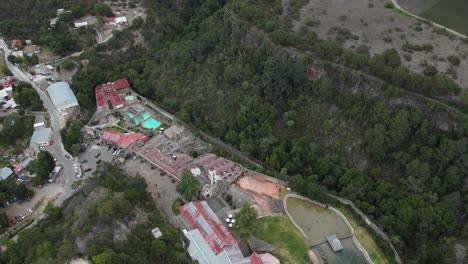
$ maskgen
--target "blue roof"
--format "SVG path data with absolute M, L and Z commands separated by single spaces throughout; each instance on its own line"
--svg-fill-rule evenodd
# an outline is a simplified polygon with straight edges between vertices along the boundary
M 31 143 L 39 143 L 49 141 L 49 140 L 51 133 L 51 128 L 41 128 L 43 129 L 36 130 L 34 131 L 31 139 Z
M 0 179 L 2 180 L 6 180 L 9 176 L 13 174 L 13 173 L 12 169 L 8 167 L 3 167 L 5 168 L 0 169 Z
M 78 101 L 73 92 L 70 88 L 69 84 L 66 82 L 56 82 L 58 83 L 54 83 L 47 88 L 47 91 L 54 105 L 57 109 L 67 107 L 73 105 L 78 105 Z

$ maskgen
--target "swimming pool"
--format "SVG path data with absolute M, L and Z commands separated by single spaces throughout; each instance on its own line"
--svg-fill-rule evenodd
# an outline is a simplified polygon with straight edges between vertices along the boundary
M 134 114 L 130 112 L 125 112 L 125 113 L 129 118 L 133 118 L 134 116 Z
M 134 100 L 134 96 L 128 95 L 129 96 L 125 96 L 124 98 L 126 101 L 130 101 Z
M 141 118 L 142 116 L 144 120 L 145 120 L 151 117 L 151 114 L 147 113 L 149 112 L 144 112 L 141 114 Z
M 144 121 L 145 120 L 141 117 L 135 117 L 134 120 L 133 120 L 136 125 L 138 125 Z
M 140 111 L 144 110 L 138 107 L 134 107 L 133 109 L 137 112 L 142 112 Z
M 158 128 L 161 124 L 161 123 L 153 118 L 150 118 L 148 119 L 142 123 L 142 126 L 145 128 L 150 129 L 154 129 Z

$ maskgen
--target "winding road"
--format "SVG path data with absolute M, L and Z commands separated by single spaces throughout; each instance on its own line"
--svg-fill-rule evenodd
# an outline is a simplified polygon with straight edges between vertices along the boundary
M 63 166 L 64 174 L 66 178 L 65 184 L 63 190 L 55 201 L 54 205 L 60 205 L 72 194 L 73 190 L 71 187 L 75 175 L 74 168 L 73 156 L 64 149 L 61 137 L 60 130 L 65 120 L 55 108 L 51 100 L 48 95 L 33 82 L 31 82 L 27 75 L 15 65 L 8 61 L 7 57 L 11 52 L 3 39 L 0 39 L 0 48 L 4 51 L 5 59 L 5 63 L 14 76 L 19 80 L 30 83 L 36 91 L 41 99 L 45 108 L 49 114 L 51 123 L 52 133 L 51 137 L 55 144 L 49 147 L 55 155 L 59 163 Z

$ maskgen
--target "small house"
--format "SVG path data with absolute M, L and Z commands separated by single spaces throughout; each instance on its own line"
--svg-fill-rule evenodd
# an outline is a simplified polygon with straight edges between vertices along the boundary
M 1 169 L 0 170 L 0 180 L 5 180 L 9 178 L 13 173 L 13 172 L 10 167 L 5 167 Z
M 11 46 L 14 47 L 21 46 L 22 42 L 21 44 L 21 40 L 17 39 L 13 39 L 11 43 Z

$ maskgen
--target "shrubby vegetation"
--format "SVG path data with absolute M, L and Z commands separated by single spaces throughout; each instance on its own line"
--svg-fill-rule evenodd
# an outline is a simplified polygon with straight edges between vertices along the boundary
M 396 50 L 388 50 L 371 58 L 363 46 L 356 52 L 343 48 L 335 42 L 319 40 L 315 34 L 308 32 L 302 38 L 291 34 L 273 14 L 267 1 L 234 0 L 228 4 L 212 0 L 199 3 L 187 2 L 177 6 L 173 1 L 148 1 L 148 15 L 141 29 L 149 47 L 135 46 L 131 32 L 121 31 L 118 37 L 87 52 L 83 57 L 89 59 L 87 67 L 74 76 L 73 85 L 81 105 L 91 108 L 95 106 L 94 85 L 121 77 L 128 77 L 136 91 L 178 114 L 180 119 L 217 136 L 249 155 L 263 161 L 268 167 L 280 172 L 281 177 L 288 178 L 293 189 L 314 199 L 327 200 L 325 190 L 349 198 L 387 232 L 405 260 L 415 263 L 448 263 L 454 238 L 461 236 L 465 226 L 462 217 L 466 212 L 466 193 L 462 190 L 468 144 L 467 139 L 468 117 L 462 121 L 430 106 L 420 108 L 391 103 L 399 100 L 406 101 L 395 87 L 385 86 L 386 100 L 353 94 L 335 85 L 350 86 L 361 83 L 353 72 L 339 67 L 329 69 L 335 73 L 316 81 L 309 81 L 306 68 L 314 61 L 302 60 L 298 50 L 311 50 L 312 57 L 364 71 L 393 84 L 418 93 L 434 96 L 458 93 L 460 89 L 451 79 L 441 74 L 430 76 L 414 73 L 401 66 L 401 58 Z M 439 114 L 457 124 L 452 128 L 441 129 L 435 120 Z M 265 30 L 275 45 L 271 44 L 260 31 L 251 31 L 252 24 L 259 30 Z M 293 57 L 276 45 L 292 45 Z
M 81 50 L 82 47 L 87 47 L 94 43 L 94 29 L 90 28 L 82 28 L 78 30 L 70 30 L 73 26 L 73 20 L 81 17 L 87 14 L 98 15 L 112 15 L 110 8 L 106 5 L 94 0 L 87 0 L 79 1 L 69 0 L 61 1 L 49 0 L 41 1 L 19 0 L 5 0 L 0 2 L 0 32 L 2 36 L 8 39 L 30 39 L 36 44 L 49 47 L 53 52 L 59 55 L 64 55 Z M 57 9 L 63 8 L 71 12 L 62 14 L 54 28 L 50 28 L 50 19 L 57 16 Z
M 29 139 L 32 134 L 33 130 L 34 117 L 30 116 L 21 116 L 17 114 L 12 114 L 7 116 L 0 119 L 2 125 L 2 129 L 0 131 L 0 145 L 5 146 L 14 146 L 21 145 L 20 141 L 27 139 Z
M 24 82 L 19 82 L 14 88 L 15 95 L 15 99 L 18 105 L 19 105 L 19 109 L 23 111 L 41 111 L 45 108 L 43 108 L 43 103 L 39 96 L 32 86 L 28 83 Z
M 177 230 L 166 222 L 158 210 L 154 207 L 151 196 L 145 191 L 146 184 L 143 178 L 130 178 L 118 169 L 109 164 L 104 164 L 98 170 L 90 185 L 97 185 L 88 198 L 81 194 L 76 195 L 64 208 L 48 205 L 45 211 L 47 217 L 41 220 L 33 227 L 22 232 L 17 241 L 9 241 L 7 246 L 9 250 L 0 252 L 0 263 L 67 263 L 83 253 L 95 263 L 133 263 L 137 264 L 154 263 L 185 263 L 185 257 L 181 241 Z M 113 233 L 121 225 L 127 225 L 131 220 L 139 224 L 131 228 L 131 232 L 122 240 L 114 240 Z M 153 227 L 158 227 L 164 235 L 159 239 L 155 239 L 150 232 Z M 87 240 L 81 247 L 76 244 L 78 238 Z
M 35 160 L 30 162 L 27 167 L 28 171 L 36 175 L 32 178 L 32 182 L 37 185 L 42 184 L 45 182 L 55 166 L 54 158 L 53 157 L 50 153 L 45 151 L 41 151 L 37 156 Z

